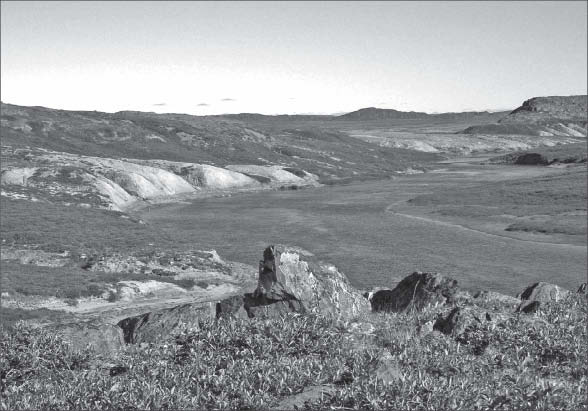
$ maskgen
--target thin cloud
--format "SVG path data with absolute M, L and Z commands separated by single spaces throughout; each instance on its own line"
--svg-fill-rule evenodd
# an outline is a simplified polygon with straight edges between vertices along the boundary
M 220 101 L 227 102 L 231 102 L 236 101 L 235 99 L 231 98 L 224 98 Z
M 200 103 L 196 105 L 200 107 L 206 107 L 210 105 L 206 103 Z
M 168 104 L 164 102 L 162 103 L 156 103 L 152 105 L 154 106 L 165 106 Z

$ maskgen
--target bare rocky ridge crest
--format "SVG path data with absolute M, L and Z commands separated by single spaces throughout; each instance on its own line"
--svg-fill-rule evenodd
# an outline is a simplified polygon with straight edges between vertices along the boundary
M 584 95 L 564 96 L 536 97 L 525 101 L 522 105 L 500 120 L 497 123 L 470 127 L 464 130 L 464 134 L 522 134 L 540 136 L 558 136 L 587 137 L 588 115 L 587 109 L 588 101 L 588 96 Z

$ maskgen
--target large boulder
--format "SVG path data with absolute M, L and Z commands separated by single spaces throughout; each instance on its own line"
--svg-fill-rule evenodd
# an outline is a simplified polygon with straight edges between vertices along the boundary
M 198 329 L 200 321 L 215 317 L 215 305 L 207 303 L 200 303 L 198 304 L 186 304 L 154 312 L 150 312 L 136 316 L 126 318 L 120 321 L 118 325 L 122 331 L 125 343 L 131 343 L 154 342 L 169 338 L 187 329 Z
M 528 287 L 521 293 L 517 296 L 522 300 L 515 311 L 529 314 L 537 312 L 537 311 L 543 304 L 560 301 L 570 295 L 570 291 L 562 288 L 556 285 L 544 282 L 538 282 Z
M 474 328 L 485 322 L 493 320 L 492 316 L 488 313 L 481 310 L 476 307 L 454 307 L 445 318 L 441 316 L 438 317 L 433 326 L 433 330 L 439 331 L 444 334 L 449 335 L 456 336 L 460 335 L 469 328 Z
M 443 276 L 437 273 L 415 272 L 406 277 L 392 290 L 381 290 L 374 293 L 371 299 L 372 310 L 376 312 L 380 311 L 393 312 L 398 312 L 411 309 L 421 310 L 429 305 L 442 304 L 453 301 L 458 290 L 457 285 L 457 281 Z
M 557 302 L 567 297 L 570 293 L 570 291 L 556 285 L 544 282 L 538 282 L 528 287 L 521 293 L 516 296 L 522 300 L 546 302 Z
M 514 163 L 516 165 L 548 165 L 549 161 L 542 155 L 538 153 L 525 153 L 518 155 Z
M 310 253 L 296 247 L 278 246 L 272 246 L 266 248 L 259 266 L 259 275 L 258 284 L 254 292 L 243 295 L 242 306 L 226 301 L 222 301 L 217 304 L 217 314 L 231 313 L 240 315 L 243 309 L 249 317 L 280 315 L 286 312 L 307 312 L 333 316 L 339 318 L 351 318 L 363 313 L 369 312 L 369 302 L 350 284 L 349 280 L 332 265 L 326 264 L 313 260 Z

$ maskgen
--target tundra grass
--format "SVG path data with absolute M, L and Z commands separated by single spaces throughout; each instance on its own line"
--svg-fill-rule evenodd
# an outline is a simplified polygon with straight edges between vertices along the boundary
M 25 265 L 5 259 L 1 264 L 2 270 L 2 292 L 16 293 L 24 295 L 51 296 L 73 299 L 94 296 L 101 296 L 107 288 L 118 281 L 129 280 L 147 281 L 153 280 L 175 284 L 188 289 L 195 285 L 192 280 L 175 280 L 169 277 L 136 273 L 137 274 L 121 273 L 108 273 L 88 271 L 75 266 L 57 267 L 46 267 L 29 264 Z
M 65 206 L 56 204 L 7 199 L 0 196 L 0 220 L 1 224 L 0 237 L 3 245 L 27 246 L 34 245 L 45 251 L 58 252 L 67 250 L 73 253 L 86 253 L 116 251 L 120 252 L 136 250 L 152 244 L 163 247 L 173 248 L 169 236 L 119 212 L 99 209 L 87 209 L 74 206 Z
M 582 167 L 562 174 L 530 179 L 522 179 L 489 183 L 452 188 L 418 196 L 408 202 L 411 205 L 445 217 L 470 219 L 482 221 L 492 217 L 525 217 L 508 226 L 507 231 L 520 231 L 550 234 L 565 234 L 575 236 L 586 236 L 587 231 L 586 218 L 587 203 L 586 169 Z
M 58 336 L 45 329 L 32 329 L 21 323 L 13 330 L 3 331 L 0 336 L 1 409 L 273 409 L 284 398 L 302 391 L 305 387 L 323 384 L 332 386 L 332 394 L 306 402 L 306 409 L 392 409 L 415 410 L 450 409 L 462 410 L 521 409 L 579 410 L 587 407 L 587 381 L 586 326 L 587 298 L 574 295 L 564 302 L 544 307 L 534 316 L 513 316 L 497 325 L 472 327 L 460 340 L 434 332 L 420 335 L 414 330 L 414 314 L 381 315 L 372 319 L 378 330 L 372 343 L 360 348 L 349 343 L 346 324 L 321 317 L 294 315 L 271 319 L 206 321 L 196 328 L 157 344 L 146 346 L 130 346 L 109 358 L 101 358 L 88 351 L 72 353 Z M 383 381 L 376 372 L 382 354 L 387 354 L 399 372 L 393 381 Z M 122 373 L 110 377 L 109 368 L 118 365 Z M 477 349 L 480 341 L 487 342 L 485 350 Z

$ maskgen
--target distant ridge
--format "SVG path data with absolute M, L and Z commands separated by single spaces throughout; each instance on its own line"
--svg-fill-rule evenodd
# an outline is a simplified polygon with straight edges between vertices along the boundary
M 429 116 L 427 113 L 410 111 L 411 112 L 405 112 L 392 109 L 383 109 L 373 107 L 363 108 L 337 117 L 340 119 L 353 120 L 372 120 L 395 119 L 412 119 L 425 118 Z
M 359 121 L 388 120 L 405 119 L 441 119 L 464 120 L 478 116 L 490 116 L 499 118 L 508 113 L 508 111 L 502 112 L 491 113 L 487 111 L 478 112 L 476 111 L 442 113 L 430 114 L 423 112 L 408 111 L 408 112 L 391 109 L 383 109 L 372 107 L 368 107 L 336 117 L 339 119 Z
M 496 123 L 469 127 L 462 132 L 468 134 L 517 134 L 543 136 L 562 136 L 583 137 L 587 136 L 588 116 L 588 95 L 576 95 L 574 96 L 559 96 L 537 97 L 524 101 L 522 105 Z
M 211 117 L 219 117 L 244 121 L 251 121 L 274 120 L 302 120 L 306 121 L 311 120 L 326 120 L 336 117 L 332 115 L 310 114 L 285 114 L 269 115 L 254 113 L 239 113 L 237 114 L 226 114 L 210 116 Z
M 588 95 L 577 95 L 575 96 L 559 96 L 537 97 L 524 101 L 522 105 L 510 113 L 510 114 L 500 121 L 501 123 L 522 122 L 537 122 L 553 120 L 563 120 L 586 121 L 587 117 Z

